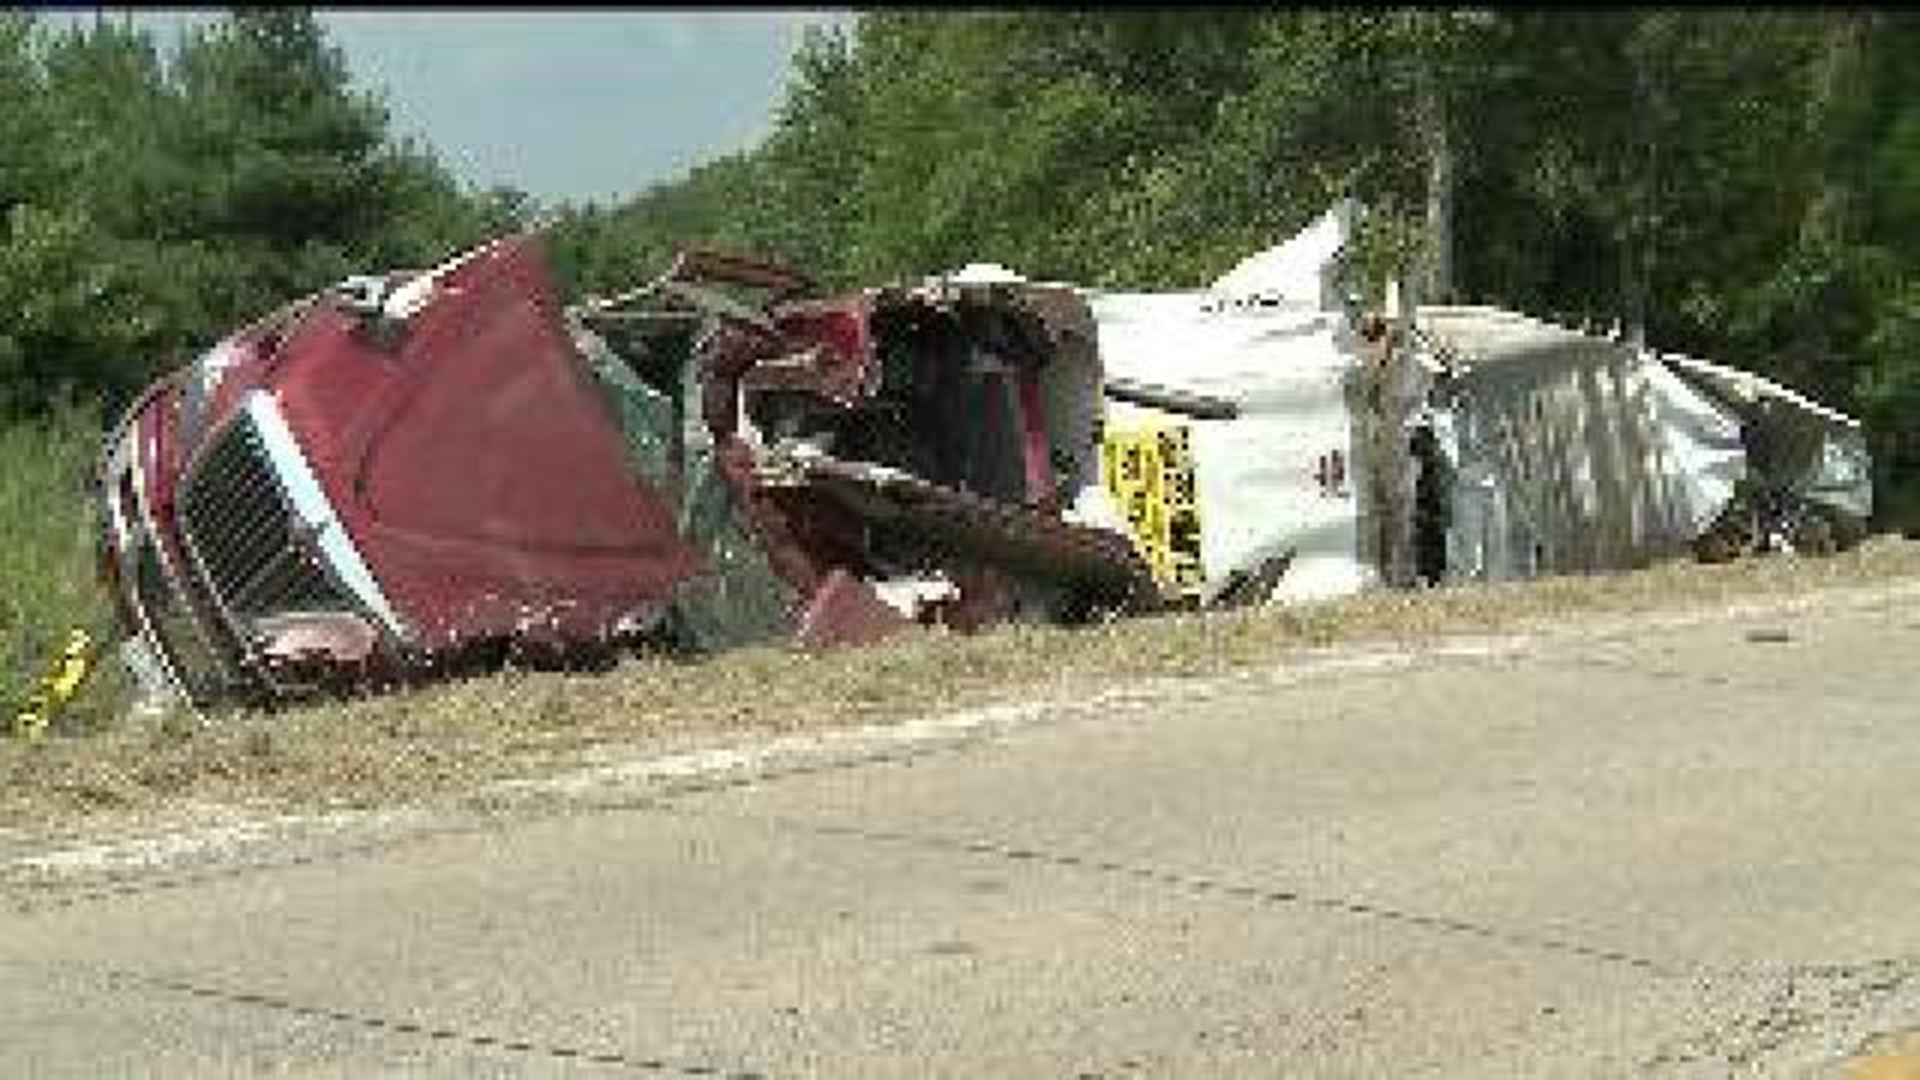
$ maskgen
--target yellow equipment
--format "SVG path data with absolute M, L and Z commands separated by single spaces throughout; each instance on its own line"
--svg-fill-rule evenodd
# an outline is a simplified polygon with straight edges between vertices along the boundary
M 86 630 L 77 628 L 70 632 L 66 647 L 43 678 L 38 688 L 17 713 L 14 719 L 14 734 L 25 737 L 36 737 L 43 734 L 57 710 L 73 697 L 91 669 L 93 657 L 93 640 Z
M 1138 550 L 1163 588 L 1181 591 L 1199 587 L 1204 577 L 1201 556 L 1201 524 L 1197 495 L 1196 468 L 1186 424 L 1118 430 L 1109 427 L 1102 436 L 1103 472 L 1108 490 L 1127 520 Z

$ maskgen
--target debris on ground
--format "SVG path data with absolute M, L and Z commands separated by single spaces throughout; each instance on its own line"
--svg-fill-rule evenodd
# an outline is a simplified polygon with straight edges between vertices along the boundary
M 55 659 L 32 693 L 16 712 L 12 729 L 15 736 L 37 738 L 45 733 L 63 706 L 73 698 L 91 671 L 94 663 L 94 641 L 86 629 L 76 628 L 69 633 L 64 649 Z

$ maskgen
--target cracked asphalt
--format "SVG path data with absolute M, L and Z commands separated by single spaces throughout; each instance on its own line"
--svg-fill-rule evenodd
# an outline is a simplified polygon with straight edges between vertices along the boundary
M 1878 603 L 1544 640 L 1521 650 L 1449 653 L 1296 681 L 1200 680 L 1191 696 L 1076 713 L 956 745 L 517 811 L 430 815 L 391 835 L 287 841 L 292 851 L 26 888 L 12 879 L 0 917 L 0 1071 L 16 1076 L 1058 1076 L 1846 1076 L 1867 1045 L 1920 1025 L 1920 704 L 1920 611 L 1909 592 Z

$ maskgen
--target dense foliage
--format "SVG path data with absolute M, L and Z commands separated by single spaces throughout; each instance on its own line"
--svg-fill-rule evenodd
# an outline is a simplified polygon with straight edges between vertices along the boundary
M 149 34 L 122 16 L 56 30 L 19 11 L 0 12 L 0 390 L 0 412 L 37 414 L 68 391 L 117 399 L 238 324 L 296 294 L 360 270 L 430 260 L 509 224 L 488 198 L 463 191 L 429 152 L 389 139 L 384 106 L 349 87 L 343 61 L 308 11 L 244 9 L 184 39 L 176 54 L 164 57 Z
M 559 269 L 578 288 L 612 288 L 648 275 L 679 245 L 708 242 L 785 258 L 836 286 L 908 277 L 980 259 L 1096 286 L 1180 287 L 1200 284 L 1351 194 L 1374 211 L 1355 264 L 1371 287 L 1392 267 L 1424 283 L 1423 296 L 1491 302 L 1581 324 L 1642 326 L 1651 343 L 1757 369 L 1870 420 L 1887 478 L 1920 470 L 1920 141 L 1920 68 L 1902 61 L 1920 42 L 1920 20 L 1902 13 L 1851 10 L 1535 11 L 1229 9 L 1101 12 L 898 10 L 862 15 L 847 32 L 813 33 L 796 57 L 775 128 L 764 142 L 613 206 L 562 207 L 550 216 Z M 381 103 L 353 88 L 319 24 L 304 10 L 239 9 L 164 56 L 146 33 L 112 17 L 58 32 L 17 11 L 0 15 L 0 412 L 36 413 L 64 389 L 113 398 L 277 300 L 360 269 L 430 261 L 537 211 L 513 192 L 463 190 L 427 150 L 392 139 Z
M 588 288 L 629 282 L 683 243 L 706 242 L 758 248 L 842 286 L 921 274 L 971 261 L 998 261 L 1037 276 L 1141 288 L 1195 287 L 1303 225 L 1343 194 L 1375 210 L 1355 267 L 1373 288 L 1392 267 L 1425 284 L 1424 296 L 1493 303 L 1592 327 L 1640 326 L 1651 344 L 1756 369 L 1870 421 L 1890 518 L 1920 519 L 1920 68 L 1904 60 L 1920 43 L 1920 19 L 1902 13 L 1861 11 L 1330 11 L 1245 9 L 1115 13 L 898 11 L 864 15 L 850 34 L 815 34 L 797 56 L 778 126 L 766 143 L 615 207 L 564 214 L 559 232 L 566 269 Z

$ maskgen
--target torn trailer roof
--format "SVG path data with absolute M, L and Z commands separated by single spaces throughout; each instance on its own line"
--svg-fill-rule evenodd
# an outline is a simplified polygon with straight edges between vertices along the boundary
M 1003 266 L 977 265 L 924 281 L 826 296 L 790 269 L 721 253 L 685 252 L 664 273 L 622 294 L 563 306 L 535 235 L 504 237 L 429 271 L 362 276 L 280 308 L 148 389 L 105 440 L 100 471 L 103 570 L 127 630 L 126 655 L 152 696 L 200 705 L 399 684 L 517 659 L 567 665 L 603 663 L 626 648 L 712 650 L 759 642 L 861 643 L 921 624 L 968 630 L 1010 620 L 1079 621 L 1107 614 L 1317 598 L 1371 587 L 1620 568 L 1690 552 L 1708 557 L 1765 546 L 1843 544 L 1858 534 L 1871 500 L 1858 424 L 1762 380 L 1700 361 L 1655 355 L 1488 307 L 1363 313 L 1341 298 L 1334 278 L 1352 213 L 1338 207 L 1290 242 L 1254 256 L 1206 290 L 1132 294 L 1026 281 Z
M 1109 446 L 1178 446 L 1190 502 L 1141 499 L 1127 474 L 1112 476 L 1161 577 L 1203 598 L 1263 577 L 1277 557 L 1290 560 L 1265 598 L 1286 601 L 1338 596 L 1366 588 L 1630 569 L 1673 557 L 1723 558 L 1766 550 L 1829 551 L 1862 539 L 1872 506 L 1870 461 L 1859 422 L 1750 373 L 1697 359 L 1649 351 L 1495 307 L 1417 305 L 1360 311 L 1339 286 L 1340 260 L 1356 210 L 1338 205 L 1287 243 L 1250 257 L 1207 289 L 1152 293 L 1085 291 L 1099 328 L 1101 361 L 1110 385 L 1134 380 L 1211 403 L 1210 413 L 1109 393 L 1105 436 Z M 1160 523 L 1183 520 L 1177 536 Z

